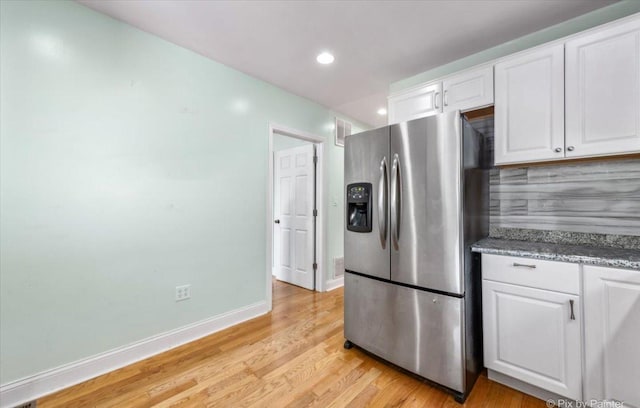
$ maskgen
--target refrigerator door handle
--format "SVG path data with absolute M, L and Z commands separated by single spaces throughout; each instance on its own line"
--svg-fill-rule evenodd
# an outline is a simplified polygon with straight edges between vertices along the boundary
M 378 196 L 378 216 L 379 236 L 382 249 L 386 249 L 387 233 L 388 185 L 388 172 L 387 159 L 385 155 L 380 164 L 380 176 L 378 188 L 379 193 Z
M 391 210 L 392 240 L 394 249 L 399 251 L 399 234 L 401 219 L 401 207 L 402 201 L 401 197 L 402 185 L 402 180 L 400 168 L 400 160 L 398 154 L 394 154 L 392 168 L 391 191 Z

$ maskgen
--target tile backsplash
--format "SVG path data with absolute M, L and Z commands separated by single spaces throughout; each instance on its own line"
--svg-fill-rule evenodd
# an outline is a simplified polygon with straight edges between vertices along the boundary
M 628 159 L 533 167 L 492 169 L 490 180 L 490 223 L 493 230 L 510 228 L 587 233 L 640 236 L 640 159 Z

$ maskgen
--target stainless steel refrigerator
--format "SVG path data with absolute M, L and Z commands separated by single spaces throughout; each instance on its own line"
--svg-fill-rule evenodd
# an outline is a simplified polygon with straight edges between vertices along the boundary
M 345 349 L 355 345 L 399 367 L 442 386 L 453 393 L 457 401 L 464 401 L 482 367 L 480 278 L 479 261 L 470 250 L 470 245 L 488 234 L 488 166 L 491 161 L 490 144 L 465 121 L 458 111 L 384 127 L 349 136 L 345 144 L 346 225 L 345 230 Z

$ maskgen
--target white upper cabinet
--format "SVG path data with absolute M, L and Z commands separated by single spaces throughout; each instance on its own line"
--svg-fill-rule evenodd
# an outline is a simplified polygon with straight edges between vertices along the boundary
M 597 156 L 601 155 L 640 152 L 640 19 L 580 36 L 566 43 L 566 135 L 567 157 Z
M 495 161 L 496 165 L 505 164 L 544 161 L 564 158 L 564 44 L 558 44 L 506 59 L 495 65 Z
M 503 165 L 549 161 L 577 158 L 640 153 L 640 17 L 635 16 L 549 44 L 499 60 L 493 67 L 489 64 L 456 74 L 389 97 L 389 124 L 397 123 L 453 110 L 467 111 L 495 104 L 495 165 Z
M 441 102 L 442 90 L 442 86 L 441 82 L 435 82 L 405 93 L 390 97 L 388 102 L 389 106 L 388 111 L 390 124 L 401 122 L 434 115 L 443 111 Z
M 470 71 L 444 79 L 443 84 L 443 109 L 445 112 L 455 110 L 468 110 L 492 105 L 494 100 L 493 66 L 492 65 Z
M 611 400 L 624 401 L 624 407 L 640 407 L 640 351 L 638 347 L 640 336 L 640 271 L 625 270 L 584 265 L 585 344 L 586 370 L 584 399 Z
M 389 124 L 397 123 L 434 115 L 443 112 L 458 110 L 469 110 L 483 107 L 493 104 L 493 66 L 489 65 L 448 77 L 442 80 L 432 82 L 409 91 L 390 96 L 388 102 Z

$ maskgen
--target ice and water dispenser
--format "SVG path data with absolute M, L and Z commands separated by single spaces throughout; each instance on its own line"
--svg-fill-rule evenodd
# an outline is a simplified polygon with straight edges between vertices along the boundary
M 372 232 L 372 183 L 354 183 L 347 186 L 347 229 L 356 232 Z

